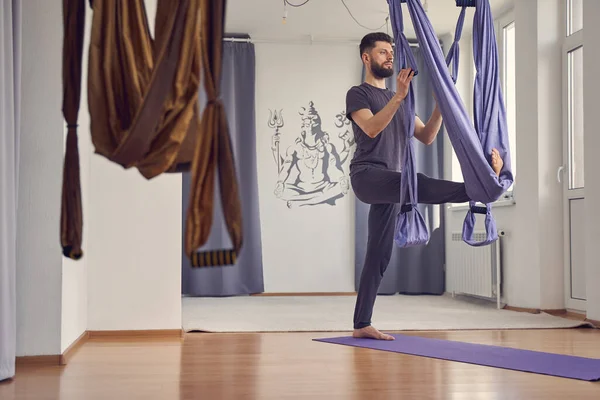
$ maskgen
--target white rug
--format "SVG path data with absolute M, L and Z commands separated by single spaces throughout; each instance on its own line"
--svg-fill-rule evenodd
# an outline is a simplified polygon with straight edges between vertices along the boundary
M 280 297 L 244 296 L 223 298 L 182 298 L 183 325 L 184 331 L 225 332 L 282 332 L 351 331 L 355 296 L 318 296 Z M 493 329 L 535 329 L 570 328 L 593 325 L 588 323 L 553 316 L 545 313 L 535 314 L 496 309 L 494 303 L 448 296 L 379 296 L 376 301 L 372 323 L 377 329 L 394 331 L 411 330 L 470 330 Z

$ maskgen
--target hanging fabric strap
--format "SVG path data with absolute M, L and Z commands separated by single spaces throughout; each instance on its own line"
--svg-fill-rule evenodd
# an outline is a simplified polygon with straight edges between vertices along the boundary
M 463 238 L 469 245 L 478 246 L 488 244 L 497 238 L 495 222 L 492 216 L 490 203 L 496 201 L 512 185 L 513 177 L 511 172 L 506 119 L 498 74 L 497 51 L 491 14 L 488 0 L 477 0 L 473 31 L 475 60 L 477 72 L 474 93 L 475 127 L 471 122 L 467 112 L 455 86 L 458 70 L 459 47 L 456 41 L 446 60 L 431 24 L 419 0 L 387 0 L 395 3 L 406 2 L 426 65 L 430 73 L 432 84 L 439 108 L 444 120 L 444 124 L 462 169 L 467 194 L 471 198 L 470 209 L 463 225 Z M 482 209 L 475 208 L 476 201 L 486 204 L 486 223 L 487 239 L 480 241 L 473 241 L 474 214 L 481 213 Z M 491 149 L 496 147 L 504 161 L 504 166 L 498 178 L 491 167 Z M 464 19 L 464 7 L 457 25 L 457 32 L 461 32 Z M 447 67 L 454 58 L 454 78 L 450 74 Z M 390 16 L 392 20 L 398 17 L 397 13 Z
M 90 0 L 93 11 L 88 70 L 88 97 L 91 137 L 96 153 L 125 168 L 135 167 L 148 180 L 167 172 L 179 172 L 192 169 L 192 194 L 186 222 L 185 251 L 194 266 L 230 265 L 234 263 L 242 245 L 241 210 L 233 157 L 224 109 L 219 97 L 219 88 L 225 0 L 157 0 L 154 40 L 150 32 L 144 0 Z M 64 162 L 61 225 L 61 239 L 64 256 L 81 258 L 82 225 L 81 196 L 76 128 L 81 86 L 82 49 L 85 23 L 85 0 L 63 0 L 64 21 L 63 76 L 63 112 L 69 128 Z M 206 254 L 194 252 L 207 241 L 212 222 L 214 182 L 217 164 L 221 181 L 221 200 L 233 248 L 208 250 Z M 199 117 L 198 102 L 202 66 L 204 70 L 204 83 L 209 99 L 201 122 Z
M 475 201 L 469 201 L 469 209 L 463 223 L 462 239 L 468 244 L 474 246 L 481 246 L 489 244 L 495 241 L 498 237 L 496 225 L 495 221 L 491 213 L 491 204 L 487 204 L 483 207 L 477 206 Z M 461 39 L 467 5 L 461 7 L 461 11 L 456 26 L 454 40 L 446 59 L 446 63 L 451 69 L 452 82 L 456 83 L 458 79 L 460 51 L 459 43 Z M 476 221 L 476 214 L 481 214 L 485 215 L 485 223 L 486 237 L 479 240 L 473 239 Z M 476 5 L 472 0 L 472 6 Z
M 500 176 L 501 187 L 504 189 L 500 195 L 512 185 L 514 179 L 511 169 L 511 158 L 509 148 L 508 129 L 505 106 L 501 86 L 499 68 L 497 44 L 494 27 L 494 23 L 489 0 L 475 0 L 476 7 L 473 19 L 473 51 L 476 74 L 474 85 L 474 124 L 486 156 L 489 157 L 493 148 L 497 148 L 504 163 Z M 491 201 L 486 202 L 485 212 L 475 206 L 475 201 L 470 201 L 470 208 L 465 219 L 463 227 L 463 240 L 472 245 L 486 245 L 498 239 L 496 224 L 491 214 Z M 475 227 L 475 216 L 478 212 L 485 215 L 486 238 L 478 242 L 472 238 Z
M 222 66 L 223 40 L 226 4 L 226 0 L 201 0 L 202 17 L 201 48 L 201 56 L 207 100 L 203 113 L 201 127 L 202 127 L 191 170 L 192 184 L 186 223 L 185 251 L 192 261 L 193 266 L 210 266 L 195 261 L 200 260 L 226 260 L 226 264 L 234 264 L 242 246 L 242 213 L 233 153 L 225 110 L 220 95 Z M 205 255 L 194 256 L 198 248 L 204 244 L 209 237 L 213 211 L 214 175 L 217 164 L 219 168 L 219 184 L 224 217 L 233 248 L 216 251 L 225 257 L 208 257 L 215 252 L 207 250 Z M 211 265 L 226 265 L 219 262 Z
M 82 69 L 81 63 L 83 50 L 86 9 L 85 0 L 63 0 L 63 95 L 62 112 L 68 128 L 63 169 L 63 177 L 60 224 L 61 244 L 63 255 L 68 258 L 79 259 L 83 256 L 82 246 L 83 234 L 82 200 L 80 182 L 80 167 L 78 147 L 77 124 L 80 105 L 80 100 Z
M 88 64 L 88 98 L 91 134 L 96 153 L 125 168 L 135 167 L 147 179 L 151 179 L 171 169 L 181 150 L 181 143 L 189 136 L 196 144 L 199 131 L 197 96 L 200 85 L 200 0 L 183 0 L 176 2 L 165 0 L 157 0 L 154 39 L 151 35 L 144 0 L 94 0 Z
M 458 79 L 459 69 L 460 48 L 460 44 L 466 11 L 466 7 L 462 7 L 455 30 L 454 40 L 450 48 L 446 59 L 446 63 L 449 68 L 452 62 L 451 70 L 452 74 L 451 75 L 453 82 L 456 83 Z
M 403 152 L 402 175 L 400 193 L 400 210 L 396 217 L 394 241 L 400 247 L 407 247 L 427 244 L 429 240 L 429 231 L 418 205 L 416 162 L 413 142 L 415 117 L 415 99 L 412 84 L 401 108 L 403 113 L 404 133 L 406 137 L 405 145 Z M 418 74 L 417 65 L 404 32 L 401 5 L 398 1 L 388 0 L 393 32 L 396 39 L 395 45 L 396 55 L 395 60 L 399 69 L 409 67 L 413 69 L 415 76 Z

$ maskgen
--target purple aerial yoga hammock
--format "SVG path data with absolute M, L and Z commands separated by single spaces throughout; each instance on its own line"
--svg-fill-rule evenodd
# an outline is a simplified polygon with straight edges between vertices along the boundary
M 496 240 L 498 236 L 495 221 L 491 213 L 491 203 L 497 200 L 513 184 L 505 109 L 499 80 L 497 48 L 489 0 L 456 0 L 457 6 L 463 6 L 457 23 L 455 39 L 446 60 L 430 22 L 419 0 L 388 0 L 399 68 L 410 66 L 417 73 L 416 64 L 403 30 L 403 23 L 401 3 L 407 4 L 426 66 L 430 74 L 435 95 L 446 129 L 462 169 L 467 194 L 471 198 L 469 210 L 463 224 L 463 240 L 473 246 L 486 245 Z M 405 130 L 408 139 L 404 154 L 400 197 L 401 209 L 396 218 L 395 242 L 400 248 L 425 244 L 429 239 L 428 229 L 418 208 L 417 187 L 414 150 L 411 139 L 414 135 L 414 94 L 411 86 L 403 106 Z M 476 6 L 473 28 L 473 48 L 475 65 L 477 72 L 474 89 L 474 127 L 455 86 L 458 70 L 459 46 L 466 6 Z M 478 242 L 473 239 L 476 213 L 485 214 L 486 239 Z M 490 165 L 492 147 L 496 148 L 504 162 L 500 177 L 496 176 Z M 448 67 L 451 61 L 455 77 L 451 77 Z M 485 207 L 475 207 L 476 202 L 484 203 Z

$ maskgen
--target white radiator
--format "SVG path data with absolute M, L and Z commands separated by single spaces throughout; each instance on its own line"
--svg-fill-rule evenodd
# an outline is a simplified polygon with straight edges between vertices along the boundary
M 447 292 L 454 294 L 463 294 L 483 298 L 496 300 L 498 309 L 500 308 L 501 292 L 501 243 L 505 232 L 499 231 L 499 239 L 490 245 L 482 246 L 471 246 L 462 241 L 462 232 L 452 232 L 450 245 L 447 251 L 446 271 L 447 279 Z M 475 231 L 473 240 L 478 241 L 485 240 L 487 234 L 483 231 Z

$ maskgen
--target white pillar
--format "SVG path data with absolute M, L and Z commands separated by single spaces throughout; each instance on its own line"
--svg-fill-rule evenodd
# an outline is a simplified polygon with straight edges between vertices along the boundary
M 40 1 L 22 1 L 22 87 L 21 110 L 20 176 L 18 201 L 17 293 L 17 356 L 36 355 L 60 355 L 61 335 L 62 256 L 59 230 L 64 133 L 64 123 L 61 115 L 62 99 L 61 67 L 62 63 L 62 8 L 54 2 Z
M 561 14 L 562 0 L 529 0 L 515 2 L 516 48 L 516 109 L 518 173 L 516 177 L 516 215 L 514 226 L 515 260 L 518 264 L 506 278 L 507 297 L 511 299 L 509 305 L 530 308 L 554 309 L 564 307 L 563 278 L 562 194 L 560 184 L 554 179 L 556 169 L 562 162 L 561 111 L 562 107 L 561 68 Z

